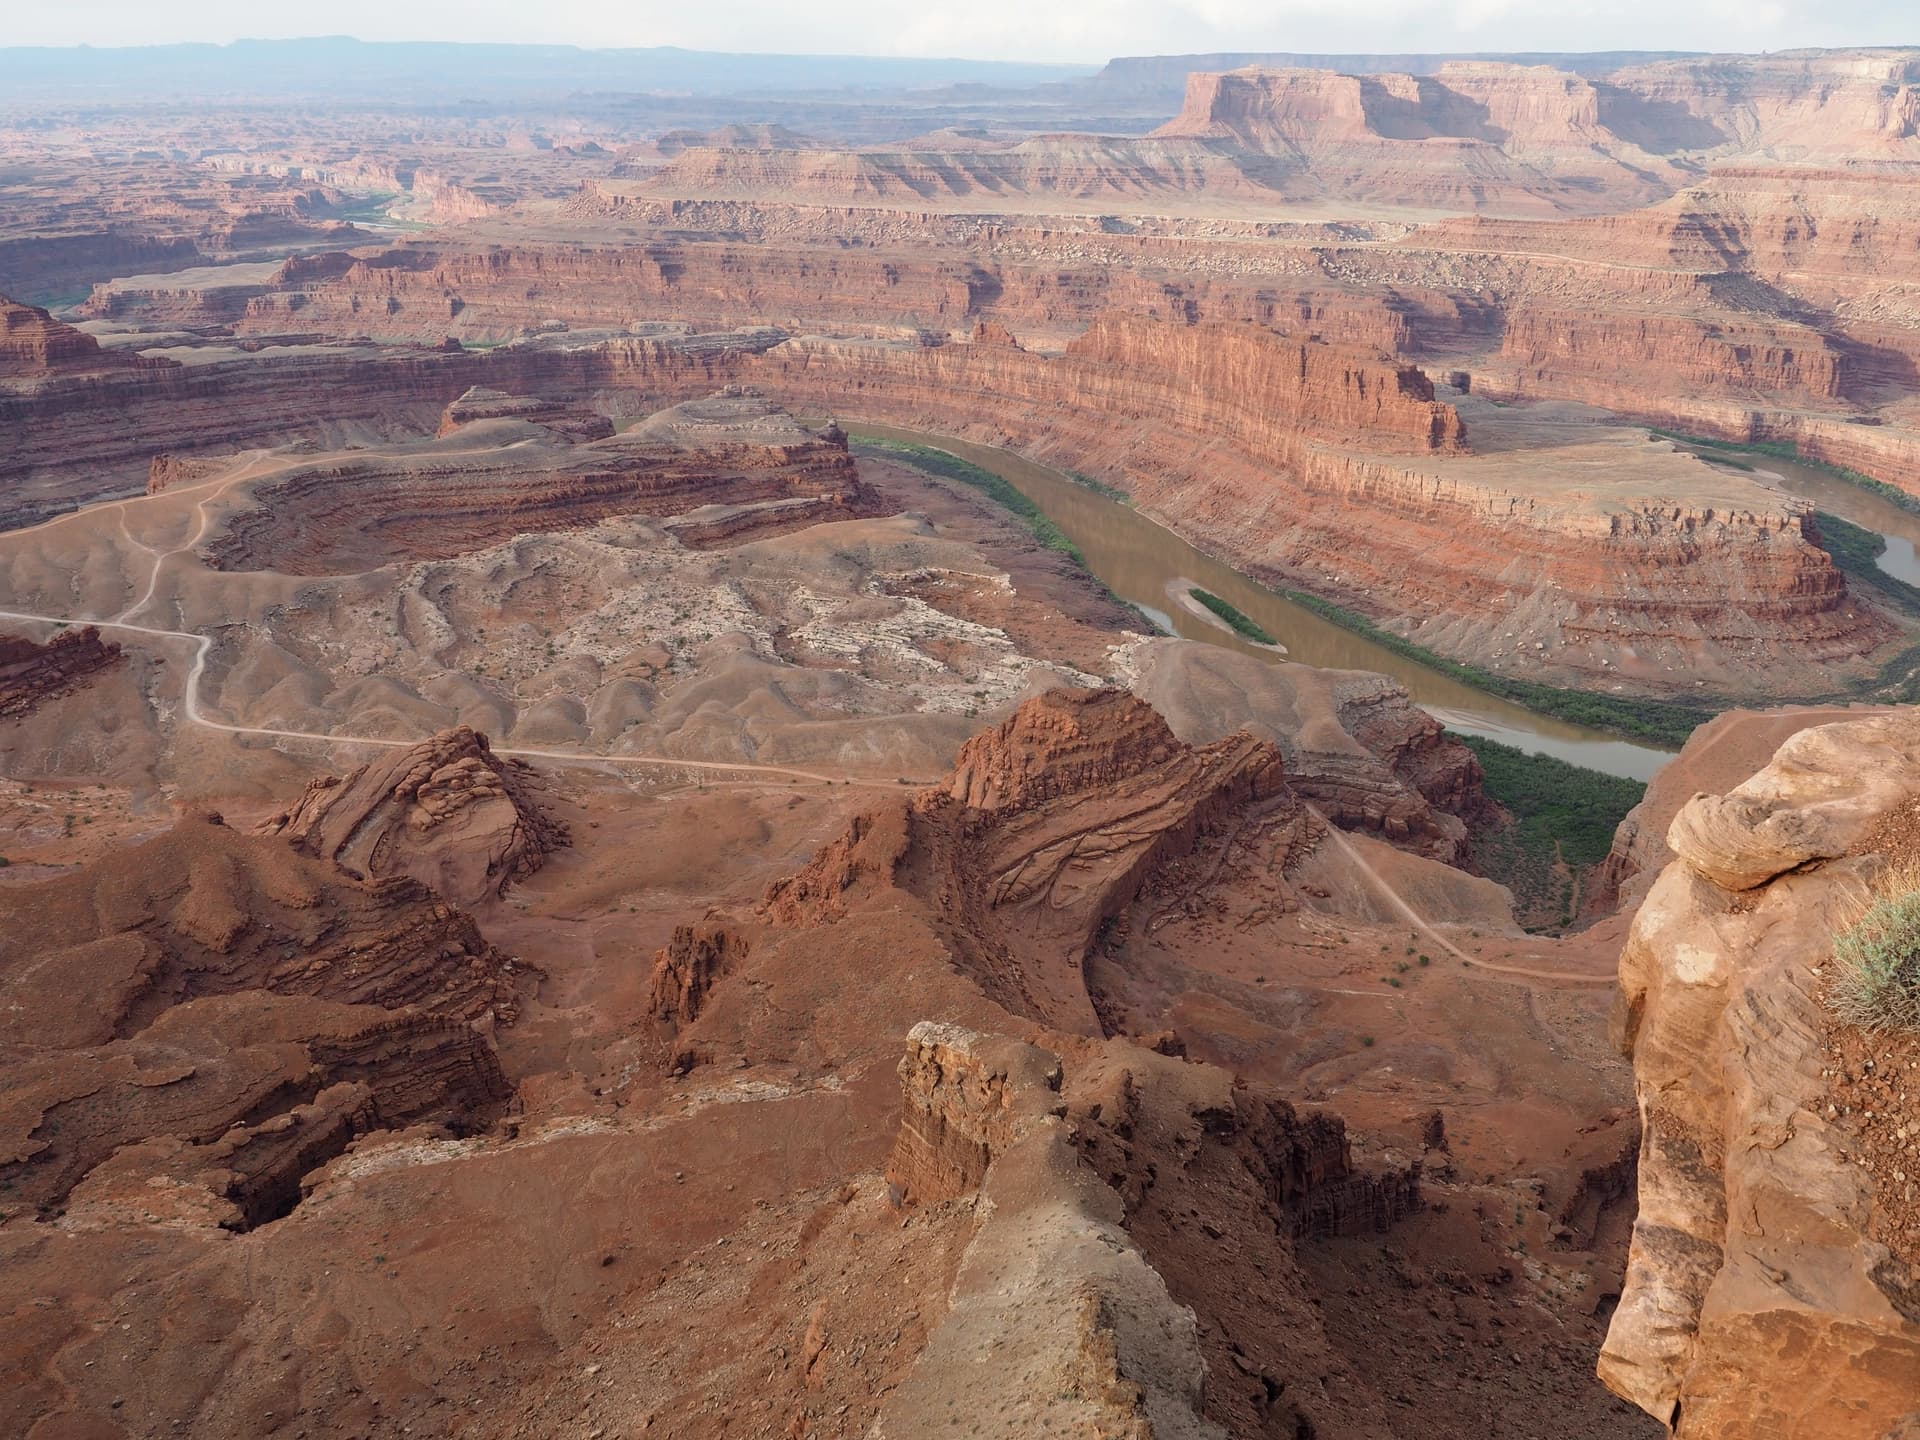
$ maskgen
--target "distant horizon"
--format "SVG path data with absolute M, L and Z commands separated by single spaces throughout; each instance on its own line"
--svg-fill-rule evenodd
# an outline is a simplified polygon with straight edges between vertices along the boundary
M 738 0 L 703 8 L 601 0 L 548 0 L 536 10 L 505 0 L 415 0 L 403 9 L 372 0 L 336 0 L 329 13 L 345 30 L 326 35 L 278 33 L 255 0 L 191 0 L 166 8 L 134 0 L 70 0 L 10 18 L 4 48 L 115 50 L 349 39 L 365 44 L 489 44 L 605 51 L 679 49 L 703 53 L 1096 67 L 1114 59 L 1220 53 L 1290 53 L 1323 55 L 1582 54 L 1626 51 L 1755 54 L 1804 49 L 1898 49 L 1920 45 L 1909 0 L 1552 0 L 1475 0 L 1441 11 L 1419 0 L 1059 0 L 1042 8 L 1021 0 L 928 0 L 909 11 L 888 0 L 820 0 L 804 12 L 783 0 Z M 291 30 L 303 12 L 286 6 Z
M 1536 47 L 1378 50 L 1314 50 L 1234 47 L 1222 49 L 1124 52 L 1078 60 L 1023 60 L 964 54 L 914 54 L 853 50 L 730 49 L 678 44 L 599 44 L 570 41 L 503 40 L 406 37 L 373 39 L 349 34 L 331 33 L 281 36 L 245 35 L 219 40 L 189 39 L 110 44 L 85 41 L 62 43 L 0 43 L 0 52 L 30 50 L 92 51 L 113 52 L 182 48 L 225 49 L 256 45 L 291 45 L 340 42 L 371 46 L 460 46 L 581 51 L 585 53 L 683 53 L 748 58 L 809 58 L 898 62 L 925 61 L 1067 69 L 1095 68 L 1123 60 L 1202 58 L 1248 54 L 1307 55 L 1329 58 L 1371 59 L 1399 55 L 1446 59 L 1479 56 L 1560 54 L 1570 56 L 1625 54 L 1668 55 L 1765 55 L 1803 52 L 1863 52 L 1920 50 L 1920 39 L 1912 43 L 1782 46 L 1749 51 L 1692 47 L 1626 46 L 1543 49 Z
M 245 35 L 223 40 L 187 39 L 108 44 L 85 41 L 62 43 L 0 43 L 0 53 L 39 51 L 119 53 L 176 49 L 230 50 L 242 47 L 337 43 L 394 48 L 428 46 L 574 51 L 584 54 L 683 54 L 744 59 L 804 59 L 996 66 L 1015 68 L 1092 71 L 1122 61 L 1230 58 L 1241 56 L 1275 55 L 1319 59 L 1379 60 L 1399 57 L 1447 60 L 1552 56 L 1768 56 L 1804 53 L 1893 53 L 1920 50 L 1920 41 L 1832 45 L 1792 45 L 1751 49 L 1651 46 L 1467 48 L 1453 49 L 1343 50 L 1239 47 L 1222 49 L 1123 52 L 1077 60 L 1026 60 L 970 54 L 914 54 L 853 50 L 729 49 L 677 44 L 600 44 L 569 41 L 507 40 L 404 37 L 377 38 L 335 33 L 281 36 Z

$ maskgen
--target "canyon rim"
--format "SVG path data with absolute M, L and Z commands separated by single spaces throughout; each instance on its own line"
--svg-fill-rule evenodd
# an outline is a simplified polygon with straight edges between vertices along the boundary
M 167 1437 L 1084 1437 L 1088 1440 L 1910 1440 L 1920 1433 L 1920 405 L 1920 44 L 1693 52 L 1655 21 L 1636 50 L 1307 54 L 1236 45 L 1188 15 L 1195 51 L 1069 64 L 492 43 L 501 6 L 479 4 L 463 36 L 0 48 L 0 1353 L 0 1435 L 49 1440 Z

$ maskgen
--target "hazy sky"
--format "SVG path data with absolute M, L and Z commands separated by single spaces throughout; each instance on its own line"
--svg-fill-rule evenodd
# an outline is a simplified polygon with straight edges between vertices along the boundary
M 320 5 L 267 0 L 15 0 L 0 9 L 0 44 L 90 44 L 103 45 L 347 33 L 365 39 L 454 39 L 569 43 L 593 46 L 672 45 L 738 51 L 959 56 L 973 58 L 1098 61 L 1120 54 L 1247 50 L 1374 52 L 1525 49 L 1776 49 L 1800 45 L 1920 44 L 1920 4 L 1913 0 L 678 0 L 328 0 Z

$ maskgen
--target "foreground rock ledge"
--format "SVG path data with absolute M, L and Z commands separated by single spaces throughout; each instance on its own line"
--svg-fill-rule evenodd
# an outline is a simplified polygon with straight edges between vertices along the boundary
M 1833 1105 L 1826 1056 L 1828 1021 L 1817 994 L 1835 930 L 1850 922 L 1898 836 L 1895 822 L 1920 794 L 1920 712 L 1906 711 L 1806 729 L 1786 742 L 1766 768 L 1724 797 L 1697 796 L 1677 814 L 1668 836 L 1674 855 L 1639 910 L 1621 960 L 1623 1040 L 1633 1055 L 1643 1130 L 1637 1217 L 1624 1290 L 1598 1366 L 1605 1384 L 1690 1440 L 1735 1436 L 1881 1440 L 1920 1423 L 1920 1288 L 1912 1265 L 1876 1239 L 1893 1210 L 1912 1207 L 1856 1162 L 1858 1125 L 1873 1122 Z

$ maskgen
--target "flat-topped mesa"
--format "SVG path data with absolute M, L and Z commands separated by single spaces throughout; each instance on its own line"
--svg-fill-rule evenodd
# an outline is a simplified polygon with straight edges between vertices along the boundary
M 174 362 L 103 349 L 93 337 L 52 317 L 47 310 L 0 297 L 0 380 L 31 380 L 49 376 L 113 369 L 154 369 L 171 367 Z
M 259 833 L 283 837 L 305 854 L 330 859 L 362 877 L 411 876 L 460 904 L 475 903 L 538 869 L 550 853 L 567 843 L 567 829 L 546 811 L 538 778 L 524 762 L 496 757 L 486 736 L 461 725 L 339 777 L 315 778 L 292 808 L 263 822 Z
M 1762 152 L 1788 160 L 1824 157 L 1887 159 L 1912 158 L 1920 146 L 1920 49 L 1881 49 L 1783 52 L 1754 56 L 1713 56 L 1656 62 L 1618 71 L 1609 78 L 1609 87 L 1640 103 L 1648 122 L 1696 151 Z
M 694 322 L 709 327 L 801 322 L 845 328 L 884 295 L 886 320 L 873 322 L 879 331 L 897 329 L 901 315 L 927 323 L 964 324 L 982 271 L 963 257 L 934 253 L 917 258 L 860 248 L 805 252 L 754 243 L 694 243 L 659 238 L 639 245 L 525 244 L 479 248 L 410 244 L 358 255 L 342 253 L 292 258 L 265 282 L 242 286 L 229 295 L 196 297 L 118 287 L 88 303 L 91 315 L 137 315 L 150 322 L 218 319 L 245 333 L 304 331 L 413 340 L 508 338 L 549 328 L 557 318 L 576 328 L 624 329 L 635 321 Z
M 1226 140 L 1267 153 L 1300 155 L 1351 144 L 1441 140 L 1479 142 L 1517 156 L 1556 148 L 1638 152 L 1652 168 L 1676 152 L 1702 156 L 1763 152 L 1795 159 L 1825 155 L 1895 158 L 1907 154 L 1920 130 L 1920 61 L 1907 50 L 1710 57 L 1662 61 L 1615 71 L 1602 79 L 1552 66 L 1486 60 L 1448 61 L 1429 73 L 1343 74 L 1331 69 L 1255 65 L 1227 72 L 1190 72 L 1182 111 L 1156 135 Z
M 580 529 L 622 515 L 651 517 L 691 548 L 711 548 L 802 525 L 879 513 L 883 499 L 863 484 L 842 432 L 830 427 L 815 432 L 757 395 L 731 394 L 675 406 L 615 436 L 580 443 L 530 427 L 510 414 L 460 423 L 431 446 L 403 446 L 335 454 L 276 477 L 251 491 L 255 506 L 234 512 L 206 547 L 211 563 L 224 570 L 276 569 L 293 574 L 336 573 L 338 566 L 453 557 L 522 534 Z M 517 400 L 481 393 L 472 409 L 520 412 Z
M 1850 381 L 1847 355 L 1832 339 L 1809 327 L 1784 320 L 1745 321 L 1718 313 L 1596 316 L 1588 307 L 1527 305 L 1510 314 L 1497 361 L 1474 377 L 1475 392 L 1503 398 L 1570 397 L 1657 419 L 1672 412 L 1676 389 L 1695 407 L 1714 400 L 1744 405 L 1843 402 Z
M 1230 139 L 1247 148 L 1278 155 L 1345 142 L 1397 142 L 1447 140 L 1528 148 L 1554 144 L 1589 147 L 1607 136 L 1600 124 L 1598 91 L 1589 79 L 1549 66 L 1525 66 L 1494 62 L 1450 62 L 1430 76 L 1399 73 L 1345 74 L 1326 69 L 1249 67 L 1223 73 L 1191 73 L 1182 112 L 1154 133 L 1160 136 Z
M 1154 134 L 1168 141 L 1183 138 L 1267 160 L 1256 172 L 1281 191 L 1448 210 L 1551 214 L 1619 208 L 1663 198 L 1686 174 L 1606 124 L 1603 92 L 1592 79 L 1550 66 L 1453 61 L 1428 74 L 1391 73 L 1347 74 L 1325 69 L 1249 67 L 1227 73 L 1192 73 L 1182 113 Z
M 1249 149 L 1278 152 L 1310 137 L 1332 140 L 1365 138 L 1373 135 L 1365 110 L 1360 78 L 1327 70 L 1250 66 L 1230 72 L 1190 72 L 1181 112 L 1154 132 L 1155 136 L 1230 140 Z

